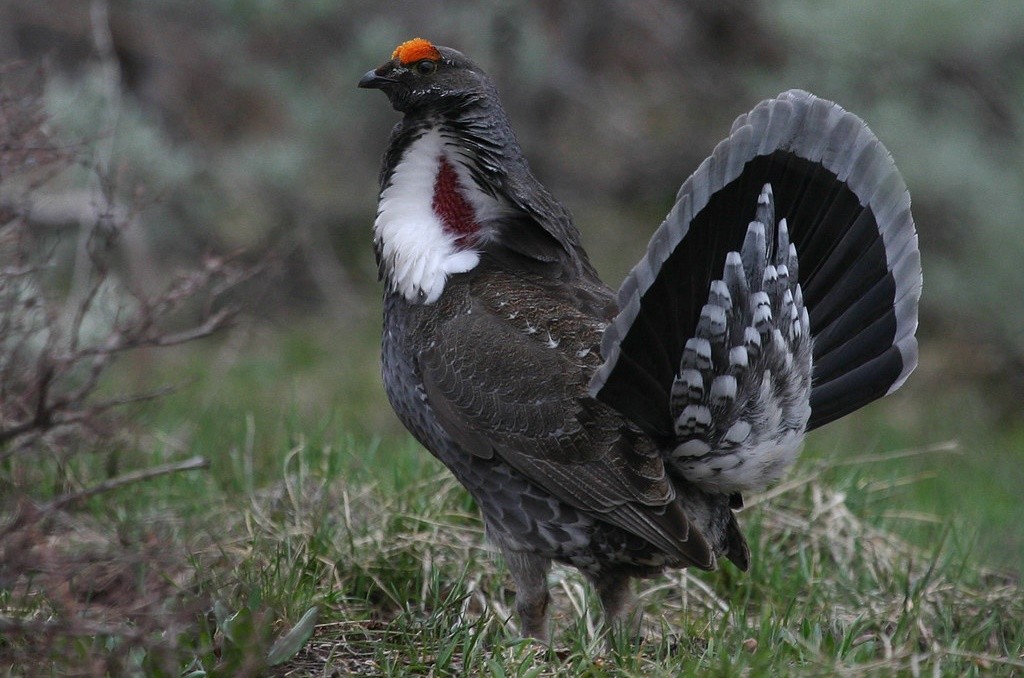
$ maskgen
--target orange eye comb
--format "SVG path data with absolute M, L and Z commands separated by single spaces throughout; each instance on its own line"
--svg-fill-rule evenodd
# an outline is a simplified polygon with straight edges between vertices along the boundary
M 405 65 L 426 59 L 434 61 L 438 61 L 442 58 L 440 52 L 428 41 L 422 38 L 414 38 L 399 45 L 392 54 L 392 58 L 398 58 L 401 64 Z

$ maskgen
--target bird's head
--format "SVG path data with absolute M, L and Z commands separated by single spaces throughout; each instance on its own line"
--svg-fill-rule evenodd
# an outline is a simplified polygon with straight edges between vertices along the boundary
M 386 94 L 395 110 L 406 114 L 427 113 L 444 110 L 484 98 L 492 93 L 493 88 L 487 75 L 472 61 L 456 50 L 436 45 L 422 38 L 415 38 L 399 45 L 394 51 L 390 60 L 374 70 L 368 72 L 359 81 L 359 87 L 380 89 Z
M 394 127 L 384 159 L 375 236 L 383 275 L 411 301 L 421 298 L 430 304 L 439 295 L 448 276 L 474 268 L 482 255 L 505 266 L 530 270 L 561 279 L 594 274 L 568 211 L 540 184 L 529 169 L 492 81 L 478 65 L 457 50 L 434 45 L 421 37 L 399 44 L 389 61 L 360 78 L 359 88 L 381 89 L 404 118 Z M 426 243 L 424 233 L 433 234 L 433 239 Z

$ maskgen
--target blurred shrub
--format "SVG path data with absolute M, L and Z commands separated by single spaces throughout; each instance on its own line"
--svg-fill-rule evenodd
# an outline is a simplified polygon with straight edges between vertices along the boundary
M 278 302 L 324 303 L 343 314 L 359 313 L 376 273 L 367 237 L 374 210 L 379 159 L 388 130 L 397 118 L 381 97 L 354 89 L 359 75 L 386 60 L 395 43 L 417 35 L 457 47 L 481 63 L 495 77 L 536 173 L 576 212 L 598 266 L 614 281 L 635 261 L 682 180 L 725 134 L 732 119 L 760 99 L 790 87 L 802 87 L 838 101 L 866 119 L 893 152 L 911 187 L 925 261 L 924 334 L 985 348 L 999 359 L 972 363 L 971 375 L 1022 389 L 1005 376 L 1024 371 L 1024 310 L 1021 305 L 1023 239 L 1017 233 L 1024 189 L 1021 103 L 1024 99 L 1024 4 L 1001 0 L 980 7 L 953 1 L 830 3 L 790 0 L 781 3 L 578 0 L 491 2 L 425 0 L 414 4 L 362 1 L 285 3 L 272 0 L 219 0 L 203 3 L 109 1 L 109 23 L 124 88 L 115 127 L 100 124 L 90 5 L 76 0 L 13 0 L 0 7 L 0 56 L 46 59 L 54 75 L 48 97 L 55 116 L 67 134 L 98 138 L 114 135 L 118 168 L 160 196 L 147 222 L 147 247 L 163 260 L 198 250 L 273 246 L 292 253 Z
M 90 158 L 81 146 L 70 146 L 51 137 L 36 70 L 4 64 L 0 68 L 0 668 L 0 672 L 50 666 L 40 673 L 105 675 L 168 674 L 176 669 L 179 638 L 203 605 L 185 586 L 194 579 L 193 565 L 161 539 L 164 521 L 151 513 L 143 535 L 127 534 L 113 507 L 102 515 L 77 512 L 90 498 L 161 475 L 204 467 L 207 462 L 199 457 L 117 474 L 119 466 L 129 458 L 135 431 L 120 414 L 131 405 L 156 397 L 160 391 L 130 393 L 123 385 L 110 387 L 104 377 L 115 362 L 133 356 L 141 368 L 144 349 L 187 343 L 227 326 L 233 311 L 220 302 L 225 293 L 255 272 L 226 260 L 209 258 L 155 295 L 144 294 L 112 269 L 122 236 L 132 229 L 135 213 L 131 203 L 120 203 L 113 195 L 116 183 L 102 152 Z M 79 232 L 47 233 L 35 217 L 50 196 L 65 195 L 77 180 L 66 175 L 89 168 L 94 175 L 93 191 L 69 199 L 78 211 Z

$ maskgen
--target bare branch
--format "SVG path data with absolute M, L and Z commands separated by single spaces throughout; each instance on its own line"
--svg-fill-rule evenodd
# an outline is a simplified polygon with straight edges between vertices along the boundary
M 166 347 L 191 342 L 208 336 L 228 326 L 237 314 L 237 308 L 227 307 L 215 313 L 208 318 L 202 324 L 185 331 L 163 336 L 154 337 L 150 345 L 160 347 Z
M 183 461 L 165 464 L 124 474 L 98 484 L 60 497 L 42 506 L 39 510 L 43 513 L 63 508 L 70 504 L 128 485 L 148 480 L 161 476 L 179 472 L 207 468 L 210 461 L 204 457 L 196 456 Z

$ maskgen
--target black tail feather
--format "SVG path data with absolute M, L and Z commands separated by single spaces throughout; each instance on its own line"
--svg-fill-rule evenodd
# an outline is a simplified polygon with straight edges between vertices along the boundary
M 645 257 L 625 280 L 619 292 L 620 313 L 606 331 L 602 347 L 605 362 L 592 379 L 591 393 L 621 411 L 652 435 L 671 437 L 673 425 L 667 402 L 685 342 L 693 335 L 711 283 L 721 273 L 727 252 L 740 249 L 763 185 L 771 184 L 777 219 L 785 218 L 800 261 L 799 276 L 815 342 L 810 429 L 831 421 L 899 387 L 916 365 L 917 302 L 921 284 L 919 253 L 906 189 L 887 151 L 859 118 L 831 103 L 796 90 L 760 104 L 735 122 L 732 133 L 681 187 L 675 206 L 656 233 Z

